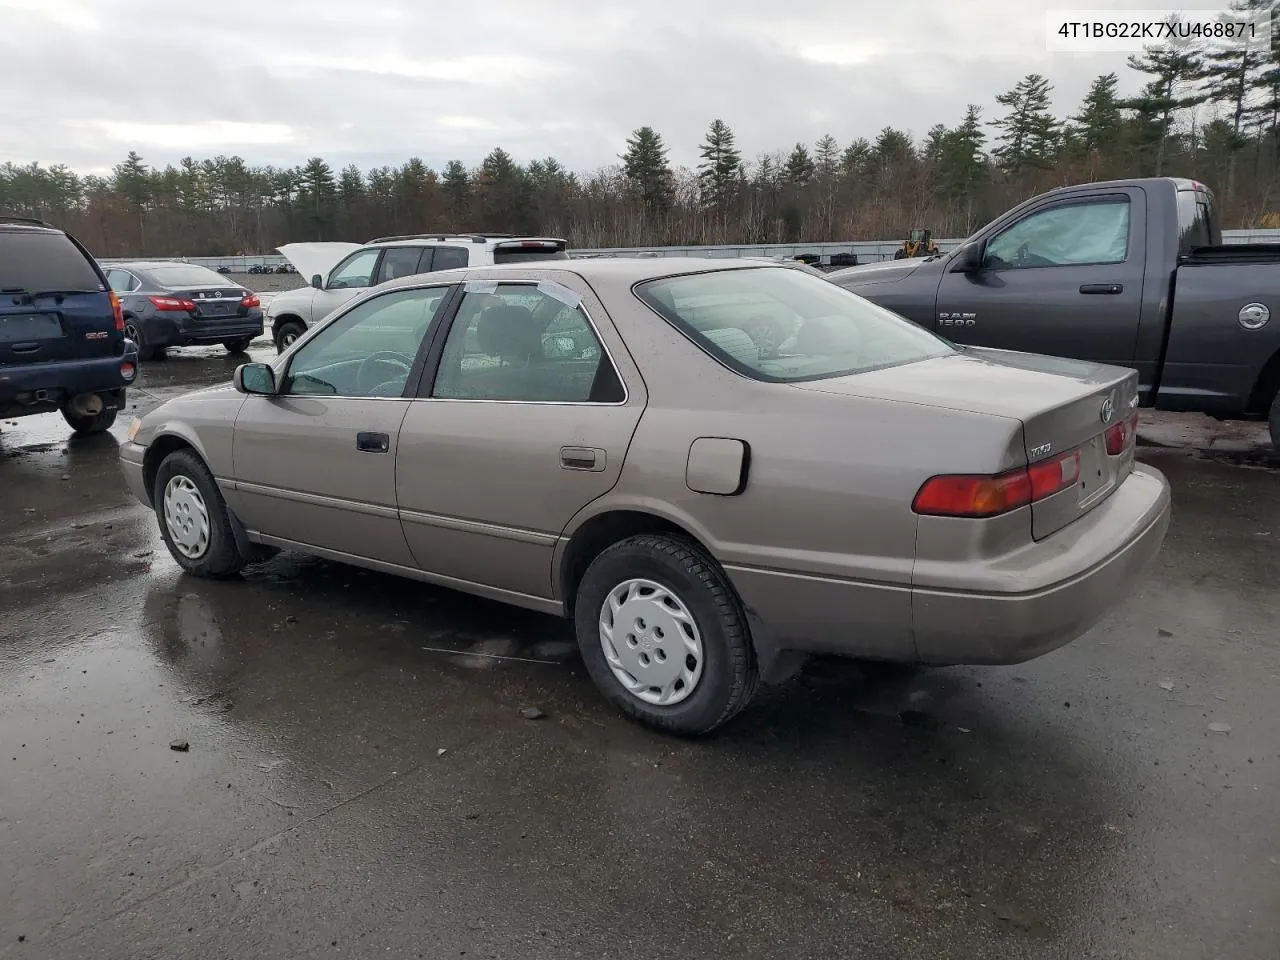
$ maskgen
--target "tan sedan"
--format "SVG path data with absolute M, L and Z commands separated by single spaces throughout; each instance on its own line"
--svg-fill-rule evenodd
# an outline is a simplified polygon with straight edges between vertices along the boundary
M 1169 518 L 1170 489 L 1160 472 L 1134 463 L 1137 375 L 1131 370 L 1044 357 L 960 348 L 806 271 L 749 261 L 603 259 L 480 268 L 407 278 L 374 288 L 319 324 L 270 364 L 245 363 L 230 384 L 168 401 L 134 424 L 120 454 L 131 489 L 154 509 L 172 556 L 191 575 L 234 575 L 265 547 L 297 550 L 572 618 L 589 674 L 607 697 L 630 716 L 662 730 L 695 736 L 719 726 L 747 705 L 759 681 L 782 677 L 809 651 L 923 664 L 997 664 L 1029 660 L 1079 636 L 1126 596 L 1163 541 Z

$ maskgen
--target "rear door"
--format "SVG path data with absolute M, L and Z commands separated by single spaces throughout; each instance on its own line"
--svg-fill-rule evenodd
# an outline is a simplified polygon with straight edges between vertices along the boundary
M 477 280 L 468 282 L 448 332 L 433 349 L 428 371 L 437 366 L 434 381 L 427 376 L 402 425 L 396 473 L 396 487 L 405 537 L 419 567 L 441 576 L 532 597 L 552 597 L 552 555 L 558 537 L 578 510 L 610 490 L 617 482 L 628 447 L 645 405 L 643 385 L 599 303 L 584 282 L 558 273 L 555 279 L 509 281 Z
M 112 356 L 118 353 L 123 334 L 117 323 L 104 277 L 89 256 L 65 234 L 52 230 L 0 225 L 0 366 Z
M 417 246 L 386 247 L 378 267 L 375 282 L 379 284 L 395 279 L 427 272 L 431 269 L 431 249 Z
M 1145 194 L 1137 188 L 1044 201 L 985 241 L 981 269 L 970 274 L 946 272 L 939 286 L 936 304 L 939 333 L 957 342 L 1123 365 L 1133 365 L 1141 308 L 1147 238 Z

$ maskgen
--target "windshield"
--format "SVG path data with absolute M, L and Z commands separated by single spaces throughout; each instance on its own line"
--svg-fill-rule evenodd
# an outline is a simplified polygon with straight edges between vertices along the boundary
M 157 282 L 162 287 L 172 289 L 184 287 L 205 286 L 227 286 L 228 280 L 223 276 L 210 269 L 201 266 L 188 264 L 152 265 L 146 268 L 146 274 Z
M 792 268 L 759 268 L 722 270 L 642 282 L 634 289 L 637 296 L 711 355 L 741 373 L 756 379 L 777 382 L 800 381 L 845 375 L 923 360 L 956 352 L 947 343 L 926 330 L 822 278 Z

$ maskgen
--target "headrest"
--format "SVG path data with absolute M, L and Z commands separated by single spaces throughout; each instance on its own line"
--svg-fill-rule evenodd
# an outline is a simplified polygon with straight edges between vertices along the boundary
M 526 307 L 502 304 L 485 309 L 477 323 L 477 339 L 480 349 L 487 355 L 524 361 L 541 354 L 542 348 L 541 336 L 535 324 L 532 312 Z

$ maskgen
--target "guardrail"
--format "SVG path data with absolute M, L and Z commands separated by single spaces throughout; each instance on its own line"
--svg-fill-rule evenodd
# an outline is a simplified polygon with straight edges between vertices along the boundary
M 655 247 L 625 247 L 572 249 L 568 251 L 571 257 L 700 257 L 719 258 L 817 256 L 822 264 L 829 264 L 833 254 L 852 254 L 862 263 L 890 260 L 902 244 L 903 240 L 877 240 L 822 243 L 706 245 Z M 235 273 L 246 273 L 254 265 L 274 268 L 288 263 L 285 257 L 275 254 L 217 257 L 147 258 L 100 258 L 101 263 L 176 259 L 217 269 L 225 266 Z M 1280 243 L 1280 230 L 1273 229 L 1223 231 L 1224 244 L 1267 243 Z M 941 252 L 948 252 L 963 242 L 963 238 L 935 239 Z

